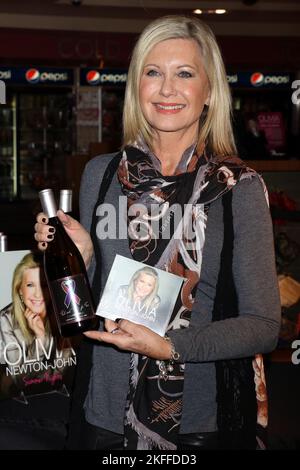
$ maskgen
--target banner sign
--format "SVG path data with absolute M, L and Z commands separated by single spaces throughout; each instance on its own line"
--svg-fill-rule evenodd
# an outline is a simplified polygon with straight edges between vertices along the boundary
M 127 79 L 127 69 L 102 69 L 88 68 L 80 69 L 80 86 L 86 86 L 88 85 L 93 86 L 125 86 Z
M 255 88 L 274 88 L 278 89 L 291 88 L 292 78 L 291 74 L 284 72 L 277 72 L 263 73 L 259 71 L 255 71 L 253 72 L 243 72 L 231 73 L 227 74 L 227 79 L 230 86 L 236 88 L 236 87 Z
M 72 338 L 63 338 L 59 335 L 57 326 L 54 321 L 53 309 L 43 272 L 41 256 L 27 251 L 11 251 L 0 253 L 0 393 L 0 400 L 11 398 L 15 399 L 23 403 L 28 404 L 27 398 L 38 395 L 56 392 L 68 396 L 71 390 L 77 360 L 76 353 L 76 345 Z
M 44 67 L 4 67 L 0 66 L 0 80 L 3 80 L 6 84 L 10 84 L 45 85 L 65 85 L 72 86 L 74 83 L 74 72 L 72 68 Z

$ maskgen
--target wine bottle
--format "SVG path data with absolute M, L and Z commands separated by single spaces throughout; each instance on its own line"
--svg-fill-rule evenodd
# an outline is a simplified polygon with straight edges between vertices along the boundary
M 70 189 L 64 189 L 60 190 L 59 209 L 63 210 L 64 213 L 72 215 L 72 190 Z
M 66 337 L 75 335 L 81 332 L 96 328 L 97 323 L 91 291 L 84 262 L 78 249 L 66 232 L 62 224 L 56 215 L 57 209 L 52 189 L 46 189 L 39 192 L 43 211 L 49 219 L 49 224 L 55 228 L 54 239 L 48 243 L 48 246 L 44 253 L 44 270 L 59 330 L 62 336 Z
M 7 251 L 7 236 L 1 232 L 0 235 L 0 252 L 4 252 Z

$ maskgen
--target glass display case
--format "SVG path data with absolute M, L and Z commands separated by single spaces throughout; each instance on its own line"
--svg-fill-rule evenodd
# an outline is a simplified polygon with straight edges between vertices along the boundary
M 20 194 L 22 199 L 29 199 L 35 197 L 37 191 L 46 186 L 56 186 L 60 184 L 61 180 L 61 176 L 62 160 L 63 156 L 71 153 L 73 148 L 73 140 L 72 93 L 38 93 L 32 94 L 28 93 L 24 93 L 19 96 L 19 105 L 18 110 L 19 120 L 19 174 Z
M 16 110 L 16 96 L 14 95 L 9 97 L 6 104 L 0 106 L 0 199 L 13 199 L 17 194 L 17 154 L 16 125 L 17 127 L 16 118 L 17 115 Z
M 64 183 L 64 158 L 74 150 L 76 140 L 74 129 L 75 90 L 73 69 L 67 69 L 43 67 L 36 68 L 22 67 L 0 67 L 0 71 L 6 86 L 6 104 L 0 106 L 0 201 L 31 200 L 36 198 L 38 190 L 46 186 L 55 186 Z

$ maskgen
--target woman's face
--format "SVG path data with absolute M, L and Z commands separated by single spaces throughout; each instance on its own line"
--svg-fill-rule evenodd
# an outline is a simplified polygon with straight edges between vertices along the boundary
M 169 39 L 161 42 L 154 46 L 146 58 L 140 82 L 139 95 L 142 111 L 147 122 L 159 133 L 171 132 L 190 133 L 192 143 L 195 139 L 198 131 L 199 120 L 204 104 L 208 104 L 209 94 L 209 83 L 204 67 L 200 47 L 194 40 L 182 39 Z
M 23 299 L 24 304 L 28 308 L 34 313 L 40 315 L 43 319 L 46 315 L 46 306 L 40 282 L 40 270 L 37 266 L 37 268 L 29 268 L 24 271 L 21 284 L 19 293 Z
M 156 281 L 154 277 L 151 275 L 141 272 L 135 282 L 135 292 L 134 292 L 137 297 L 145 298 L 146 297 L 152 292 L 155 286 Z

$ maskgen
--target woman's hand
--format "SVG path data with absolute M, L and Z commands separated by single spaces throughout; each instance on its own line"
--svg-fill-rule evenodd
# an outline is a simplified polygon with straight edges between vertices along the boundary
M 154 359 L 167 360 L 171 358 L 171 346 L 169 342 L 148 328 L 134 323 L 128 320 L 122 320 L 117 323 L 110 320 L 105 320 L 105 327 L 108 332 L 90 331 L 84 333 L 86 336 L 92 339 L 112 344 L 118 347 L 119 349 L 141 354 Z
M 45 329 L 43 321 L 41 317 L 37 314 L 33 312 L 28 308 L 25 309 L 24 315 L 27 321 L 29 327 L 33 332 L 37 339 L 38 338 L 43 338 L 45 335 Z
M 63 225 L 67 233 L 73 241 L 79 250 L 87 267 L 89 266 L 93 253 L 93 245 L 89 234 L 79 222 L 59 209 L 57 216 Z M 37 217 L 37 222 L 35 225 L 35 232 L 34 237 L 37 242 L 38 240 L 38 249 L 43 250 L 47 249 L 47 244 L 52 240 L 54 235 L 53 228 L 48 225 L 48 217 L 43 213 L 39 213 Z

